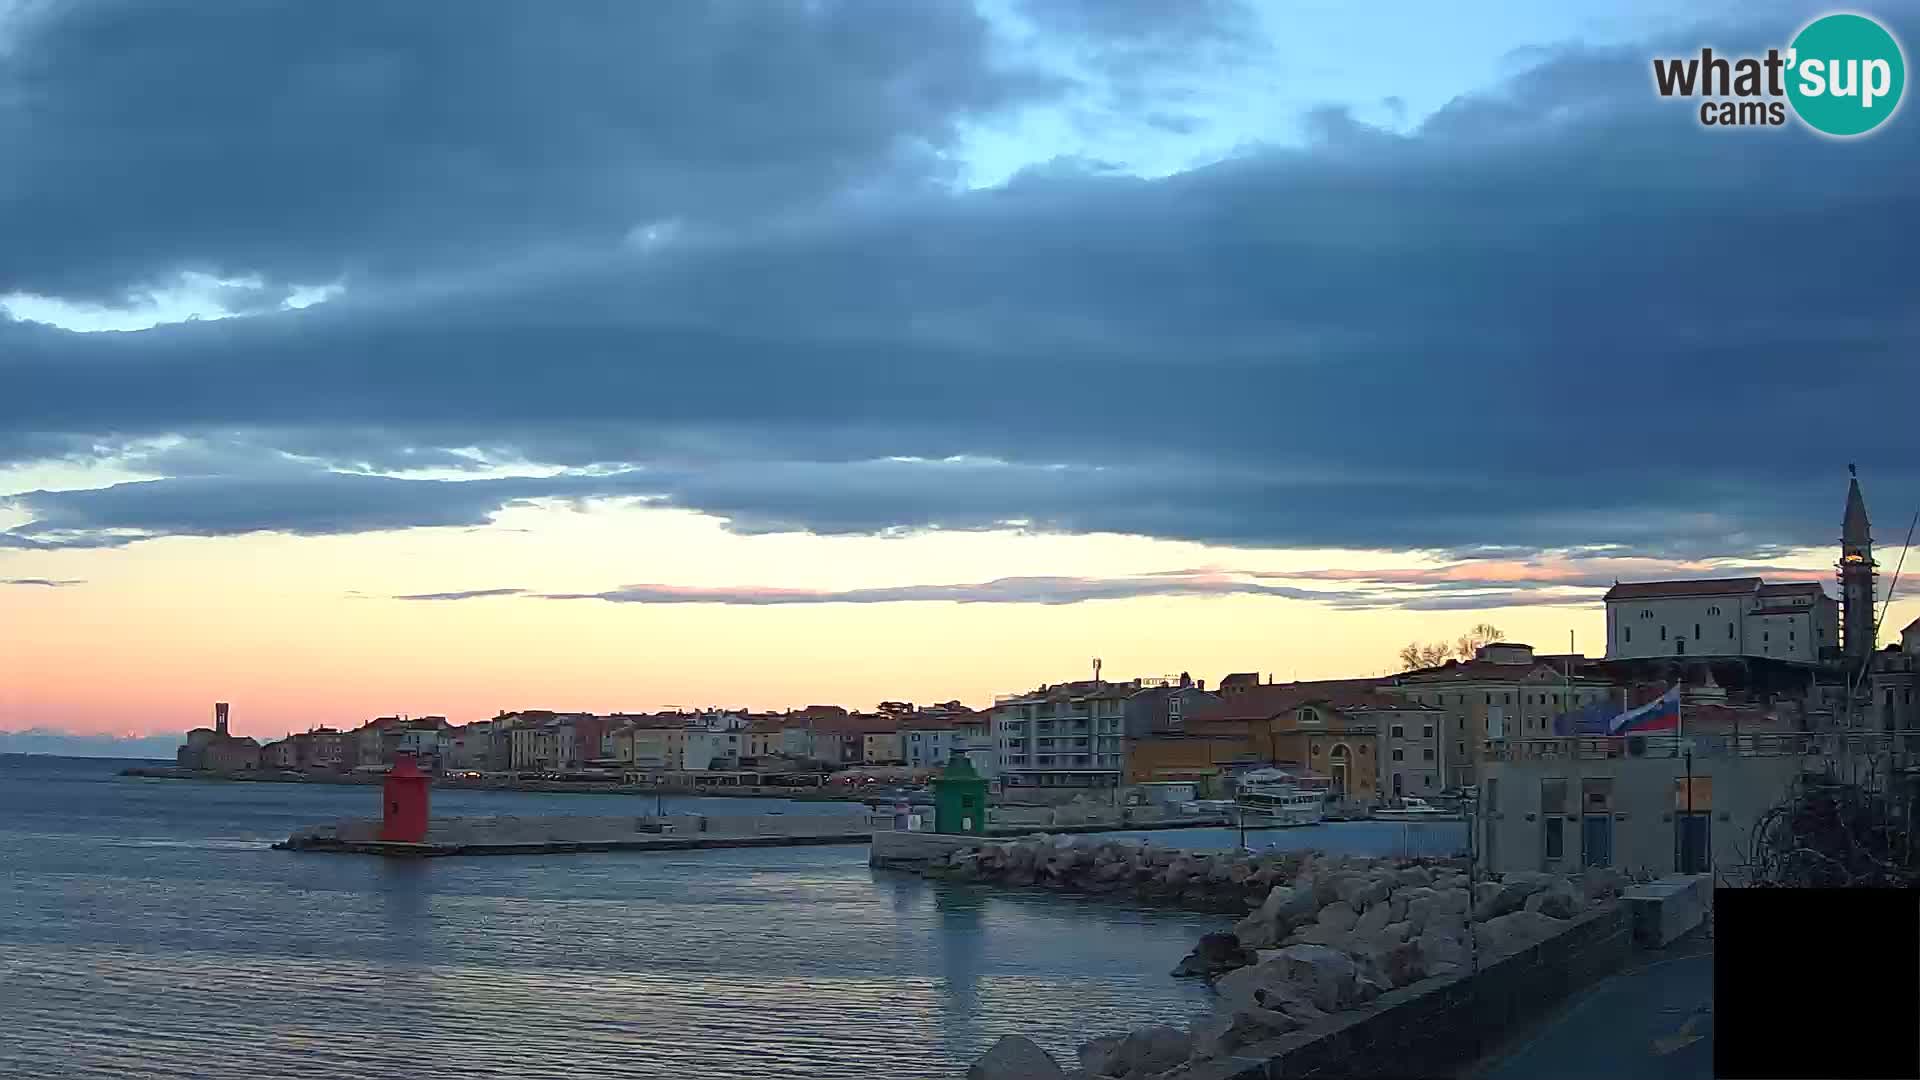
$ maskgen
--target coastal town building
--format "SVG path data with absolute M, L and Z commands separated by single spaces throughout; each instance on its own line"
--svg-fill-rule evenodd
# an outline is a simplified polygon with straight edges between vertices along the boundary
M 1471 661 L 1450 660 L 1441 666 L 1404 673 L 1392 680 L 1392 691 L 1405 699 L 1440 710 L 1443 714 L 1436 748 L 1442 790 L 1477 783 L 1479 761 L 1487 741 L 1550 734 L 1553 718 L 1608 698 L 1614 692 L 1611 682 L 1571 672 L 1571 665 L 1558 667 L 1534 656 L 1532 648 L 1525 644 L 1493 643 L 1479 647 Z
M 1185 717 L 1221 704 L 1224 700 L 1219 694 L 1209 693 L 1205 687 L 1205 680 L 1195 680 L 1186 672 L 1174 679 L 1154 680 L 1144 685 L 1127 699 L 1124 709 L 1124 731 L 1127 737 L 1134 738 L 1181 728 Z
M 1609 660 L 1666 656 L 1739 656 L 1814 663 L 1840 647 L 1840 606 L 1817 581 L 1769 584 L 1756 577 L 1617 583 L 1605 595 Z
M 1213 706 L 1182 718 L 1182 724 L 1129 740 L 1129 784 L 1192 781 L 1222 793 L 1229 777 L 1257 768 L 1280 767 L 1299 774 L 1325 778 L 1338 797 L 1364 801 L 1376 799 L 1398 775 L 1403 794 L 1407 794 L 1408 776 L 1423 777 L 1432 765 L 1421 756 L 1422 747 L 1431 749 L 1438 712 L 1382 692 L 1365 680 L 1338 680 L 1322 683 L 1244 684 Z M 1390 747 L 1400 750 L 1400 761 L 1389 762 Z
M 1123 781 L 1126 761 L 1125 702 L 1140 686 L 1096 680 L 1042 686 L 1031 693 L 998 696 L 993 709 L 994 737 L 998 744 L 1001 780 L 1006 787 L 1114 787 Z
M 215 704 L 214 726 L 192 729 L 186 734 L 183 744 L 176 752 L 176 765 L 182 768 L 223 772 L 253 771 L 261 766 L 260 744 L 253 738 L 232 735 L 229 729 L 230 705 L 224 701 Z
M 958 743 L 957 725 L 948 718 L 911 715 L 901 718 L 899 732 L 900 745 L 907 765 L 914 768 L 933 768 L 945 765 Z

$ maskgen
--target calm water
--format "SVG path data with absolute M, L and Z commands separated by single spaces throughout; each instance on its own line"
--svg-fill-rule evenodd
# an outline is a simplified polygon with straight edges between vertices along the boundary
M 1198 936 L 1224 919 L 935 883 L 868 869 L 862 847 L 393 861 L 270 851 L 294 827 L 373 811 L 368 789 L 121 779 L 118 762 L 0 756 L 0 1077 L 253 1077 L 892 1078 L 953 1076 L 1002 1033 L 1025 1032 L 1064 1056 L 1081 1040 L 1152 1020 L 1181 1023 L 1208 1006 L 1206 989 L 1165 975 Z M 437 814 L 645 812 L 653 798 L 438 791 Z M 1410 834 L 1401 826 L 1337 826 L 1340 844 L 1400 847 Z M 1194 846 L 1229 846 L 1232 832 L 1157 833 Z M 1262 835 L 1261 839 L 1305 844 L 1307 830 Z M 696 800 L 718 814 L 732 801 Z

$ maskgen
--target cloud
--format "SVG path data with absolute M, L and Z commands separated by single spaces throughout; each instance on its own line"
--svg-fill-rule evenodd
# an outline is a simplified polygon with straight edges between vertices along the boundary
M 1185 571 L 1175 578 L 1164 574 L 1139 577 L 1095 578 L 1064 576 L 1007 577 L 979 583 L 926 585 L 830 590 L 751 586 L 712 587 L 663 584 L 638 584 L 594 593 L 534 593 L 518 588 L 480 589 L 398 596 L 394 599 L 435 601 L 518 595 L 550 600 L 599 600 L 618 603 L 665 604 L 712 604 L 762 606 L 835 603 L 862 604 L 928 602 L 1059 605 L 1150 596 L 1218 596 L 1242 594 L 1314 600 L 1334 599 L 1337 594 L 1227 579 L 1204 571 Z
M 16 499 L 36 520 L 0 536 L 9 547 L 126 542 L 123 537 L 476 525 L 520 499 L 643 497 L 724 517 L 739 531 L 1029 528 L 1131 534 L 1270 548 L 1383 548 L 1517 559 L 1559 550 L 1668 559 L 1769 558 L 1834 539 L 1846 461 L 1861 462 L 1870 501 L 1916 486 L 1902 405 L 1920 393 L 1906 236 L 1920 233 L 1920 127 L 1898 121 L 1871 138 L 1844 142 L 1788 130 L 1710 132 L 1648 87 L 1648 47 L 1549 50 L 1501 85 L 1461 98 L 1406 135 L 1373 130 L 1338 108 L 1319 112 L 1307 148 L 1258 148 L 1216 165 L 1153 181 L 1072 168 L 1033 171 L 1002 189 L 958 195 L 911 184 L 868 199 L 819 196 L 847 177 L 896 178 L 898 131 L 942 132 L 955 113 L 1019 99 L 1026 83 L 996 81 L 970 16 L 951 24 L 965 60 L 915 107 L 830 121 L 840 156 L 765 214 L 742 209 L 789 179 L 747 135 L 765 116 L 718 90 L 687 105 L 722 118 L 638 165 L 601 144 L 598 112 L 551 135 L 512 123 L 467 145 L 485 163 L 510 142 L 569 198 L 518 216 L 519 165 L 458 180 L 443 212 L 394 195 L 404 169 L 375 154 L 365 196 L 295 214 L 305 186 L 267 208 L 241 199 L 224 173 L 186 212 L 132 231 L 115 202 L 68 243 L 10 246 L 0 263 L 49 286 L 126 281 L 187 251 L 280 280 L 334 271 L 350 253 L 391 271 L 471 260 L 484 270 L 430 287 L 360 291 L 308 309 L 120 334 L 77 335 L 0 320 L 0 451 L 175 433 L 210 441 L 242 428 L 259 456 L 281 449 L 338 469 L 399 468 L 410 452 L 458 469 L 461 448 L 568 469 L 562 476 L 460 481 L 258 471 L 245 463 L 88 493 L 34 491 Z M 630 176 L 644 193 L 658 168 L 691 191 L 724 172 L 711 203 L 686 203 L 687 224 L 654 248 L 577 253 L 605 207 L 595 185 Z M 64 86 L 79 31 L 68 27 L 24 77 Z M 251 128 L 267 159 L 222 166 L 276 178 L 307 158 Z M 75 154 L 128 161 L 163 136 L 114 141 L 78 132 Z M 930 15 L 901 15 L 845 33 L 921 41 Z M 36 221 L 81 222 L 80 207 L 41 193 L 24 202 Z M 473 206 L 528 231 L 470 229 Z M 1775 42 L 1793 26 L 1752 24 L 1745 38 Z M 893 51 L 875 45 L 874 70 L 900 76 Z M 316 146 L 339 148 L 345 124 L 320 126 Z M 119 82 L 75 99 L 98 111 Z M 103 168 L 94 190 L 139 170 Z
M 806 207 L 850 189 L 914 185 L 944 174 L 942 154 L 961 120 L 1058 93 L 1059 80 L 993 60 L 988 26 L 967 3 L 735 2 L 666 5 L 595 2 L 540 12 L 500 0 L 445 7 L 382 6 L 347 20 L 303 3 L 106 0 L 30 11 L 14 29 L 13 51 L 0 71 L 0 143 L 8 163 L 9 191 L 0 204 L 0 291 L 108 298 L 188 270 L 316 285 L 349 276 L 379 280 L 485 265 L 577 245 L 612 247 L 633 227 L 667 218 L 726 223 Z
M 0 585 L 17 586 L 29 586 L 53 588 L 59 588 L 70 587 L 85 584 L 84 580 L 78 579 L 18 578 L 0 579 Z
M 400 595 L 393 599 L 412 601 L 442 601 L 524 595 L 526 591 L 518 588 L 496 588 L 494 589 L 479 589 L 447 592 Z

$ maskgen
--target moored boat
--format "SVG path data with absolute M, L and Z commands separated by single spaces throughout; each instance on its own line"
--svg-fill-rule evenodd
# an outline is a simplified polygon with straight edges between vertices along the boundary
M 1447 811 L 1431 805 L 1423 799 L 1415 797 L 1406 797 L 1400 800 L 1400 806 L 1375 810 L 1372 814 L 1373 820 L 1400 821 L 1453 821 L 1462 820 L 1461 815 Z
M 1302 778 L 1278 769 L 1261 769 L 1241 777 L 1235 800 L 1239 823 L 1249 828 L 1302 826 L 1317 824 L 1325 819 L 1326 788 L 1309 778 Z

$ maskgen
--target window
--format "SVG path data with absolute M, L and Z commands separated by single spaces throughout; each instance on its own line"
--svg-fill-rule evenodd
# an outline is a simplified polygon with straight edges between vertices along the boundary
M 1540 781 L 1541 805 L 1541 813 L 1548 815 L 1562 815 L 1566 813 L 1567 780 L 1563 778 L 1551 778 Z
M 1430 761 L 1435 760 L 1435 751 L 1431 748 L 1427 748 L 1423 750 L 1423 760 Z
M 1623 627 L 1623 641 L 1627 642 L 1631 642 L 1631 627 Z
M 1727 636 L 1730 641 L 1735 637 L 1735 624 L 1731 621 L 1727 623 Z
M 1491 705 L 1492 703 L 1492 697 L 1490 692 L 1485 695 L 1485 700 L 1484 704 Z
M 1547 860 L 1558 860 L 1564 857 L 1564 817 L 1549 817 L 1544 819 L 1542 824 L 1544 848 L 1544 855 Z
M 1701 624 L 1696 623 L 1694 627 L 1694 637 L 1696 641 L 1700 640 L 1702 636 Z
M 1322 749 L 1316 745 L 1311 747 L 1310 753 L 1314 756 L 1318 756 Z
M 1456 742 L 1456 756 L 1460 758 L 1464 759 L 1466 752 L 1466 744 L 1463 742 Z
M 1664 641 L 1667 640 L 1667 629 L 1663 624 L 1660 628 L 1660 640 Z
M 1511 693 L 1503 694 L 1503 704 L 1511 704 Z
M 1430 789 L 1433 784 L 1433 778 L 1431 774 L 1425 774 L 1423 777 L 1423 787 Z
M 1431 740 L 1434 736 L 1434 726 L 1430 724 L 1423 726 L 1423 738 Z
M 1707 616 L 1717 616 L 1721 614 L 1721 609 L 1717 606 L 1709 606 L 1706 612 Z
M 1395 724 L 1391 726 L 1390 733 L 1391 737 L 1397 739 L 1404 737 L 1404 725 Z
M 1403 749 L 1396 747 L 1391 750 L 1391 760 L 1396 762 L 1404 760 Z
M 1653 618 L 1653 612 L 1649 609 L 1643 609 L 1639 616 L 1642 620 L 1649 620 Z
M 1769 641 L 1769 635 L 1767 632 L 1763 631 L 1762 639 L 1763 643 Z

